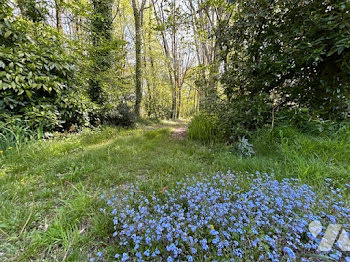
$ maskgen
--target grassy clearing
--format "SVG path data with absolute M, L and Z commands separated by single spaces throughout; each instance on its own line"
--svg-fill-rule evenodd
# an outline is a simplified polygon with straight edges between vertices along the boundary
M 144 128 L 129 130 L 114 128 L 104 128 L 94 131 L 86 130 L 81 134 L 58 138 L 50 141 L 40 141 L 34 142 L 17 150 L 8 151 L 0 160 L 0 261 L 84 261 L 98 250 L 108 249 L 109 238 L 112 234 L 113 227 L 109 218 L 98 210 L 105 205 L 100 198 L 103 192 L 113 189 L 124 190 L 126 185 L 137 182 L 141 184 L 141 188 L 145 193 L 160 190 L 165 187 L 171 187 L 183 177 L 201 172 L 211 174 L 220 170 L 225 171 L 229 170 L 254 172 L 257 170 L 265 172 L 275 172 L 277 177 L 298 177 L 304 182 L 311 184 L 322 190 L 324 184 L 322 179 L 330 177 L 340 186 L 350 181 L 350 136 L 347 132 L 331 137 L 314 137 L 301 134 L 289 128 L 281 128 L 271 133 L 260 133 L 253 142 L 257 155 L 252 158 L 242 158 L 230 152 L 230 148 L 223 145 L 208 146 L 192 141 L 172 139 L 170 135 L 171 125 L 169 124 L 162 129 Z

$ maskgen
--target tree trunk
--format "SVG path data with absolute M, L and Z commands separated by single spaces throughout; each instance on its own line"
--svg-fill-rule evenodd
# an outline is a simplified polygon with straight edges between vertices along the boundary
M 178 87 L 178 100 L 177 109 L 178 107 L 176 114 L 177 114 L 176 117 L 178 119 L 180 118 L 182 103 L 182 87 L 180 84 Z
M 142 90 L 143 73 L 142 66 L 142 36 L 143 16 L 144 6 L 146 1 L 144 0 L 142 2 L 141 7 L 138 7 L 136 0 L 132 0 L 132 4 L 134 16 L 135 30 L 135 52 L 136 56 L 135 73 L 135 94 L 136 98 L 135 107 L 135 113 L 138 118 L 141 116 Z
M 102 48 L 105 43 L 111 42 L 113 38 L 112 29 L 113 18 L 112 16 L 113 0 L 92 0 L 93 12 L 91 19 L 91 39 L 94 47 L 91 51 L 90 55 L 92 59 L 91 76 L 89 80 L 89 94 L 92 101 L 102 106 L 105 103 L 106 99 L 105 93 L 103 89 L 101 75 L 105 72 L 112 68 L 114 61 L 112 50 L 112 48 Z
M 172 110 L 171 117 L 172 119 L 176 119 L 177 113 L 177 98 L 176 89 L 175 87 L 172 91 Z
M 57 30 L 61 32 L 62 30 L 62 21 L 61 12 L 61 8 L 60 3 L 61 5 L 61 0 L 55 0 L 56 16 L 56 24 Z

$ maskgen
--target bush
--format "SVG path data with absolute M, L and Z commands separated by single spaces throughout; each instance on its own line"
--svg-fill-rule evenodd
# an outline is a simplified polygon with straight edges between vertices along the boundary
M 1 115 L 15 116 L 26 122 L 33 130 L 42 125 L 45 131 L 68 129 L 71 125 L 83 126 L 89 124 L 89 115 L 94 109 L 93 104 L 87 99 L 77 78 L 78 69 L 63 44 L 64 39 L 55 29 L 41 23 L 37 23 L 13 17 L 10 9 L 5 11 L 0 9 L 0 39 L 2 44 L 0 48 L 0 111 Z M 5 120 L 1 117 L 0 122 Z
M 135 125 L 136 121 L 136 116 L 134 112 L 133 113 L 132 108 L 125 103 L 120 103 L 116 108 L 112 109 L 107 109 L 102 112 L 102 114 L 101 118 L 103 119 L 103 123 L 105 124 L 117 126 L 132 127 Z
M 248 139 L 247 139 L 244 137 L 240 137 L 236 145 L 233 149 L 233 150 L 237 152 L 243 157 L 251 157 L 256 154 L 253 148 L 253 145 L 249 143 Z
M 114 232 L 113 236 L 116 246 L 115 257 L 119 261 L 132 261 L 136 260 L 149 261 L 212 261 L 216 260 L 225 261 L 300 261 L 308 261 L 311 256 L 340 261 L 344 261 L 344 256 L 340 251 L 335 249 L 328 253 L 320 254 L 317 250 L 324 233 L 320 232 L 317 236 L 312 235 L 309 230 L 310 222 L 319 221 L 324 225 L 337 223 L 343 224 L 345 229 L 349 228 L 350 210 L 342 198 L 345 193 L 335 189 L 327 182 L 330 189 L 330 195 L 317 195 L 311 187 L 306 185 L 300 185 L 298 179 L 285 179 L 280 182 L 276 180 L 273 175 L 262 174 L 248 175 L 244 181 L 241 175 L 237 176 L 228 172 L 228 174 L 218 174 L 213 177 L 206 177 L 199 181 L 193 178 L 178 184 L 173 190 L 156 193 L 149 197 L 141 194 L 139 189 L 133 186 L 125 192 L 121 192 L 107 201 L 113 216 Z M 98 257 L 104 256 L 100 251 Z
M 349 113 L 350 93 L 350 76 L 348 63 L 350 56 L 350 44 L 347 31 L 350 25 L 349 1 L 344 0 L 304 1 L 301 5 L 296 1 L 276 0 L 268 3 L 260 0 L 253 0 L 248 2 L 242 1 L 234 3 L 236 15 L 228 17 L 228 21 L 217 28 L 216 35 L 221 52 L 219 56 L 225 65 L 222 74 L 223 89 L 229 100 L 234 99 L 240 100 L 244 96 L 254 94 L 264 94 L 275 102 L 289 108 L 308 108 L 311 115 L 333 120 L 342 120 L 348 117 Z
M 204 142 L 211 142 L 218 141 L 222 139 L 222 134 L 220 130 L 219 120 L 217 116 L 211 115 L 204 112 L 202 112 L 193 118 L 191 122 L 189 123 L 188 128 L 188 137 L 191 139 L 198 140 Z
M 227 141 L 236 142 L 241 137 L 245 137 L 249 138 L 253 135 L 255 131 L 267 125 L 271 125 L 272 117 L 272 105 L 268 98 L 262 95 L 255 95 L 253 96 L 246 96 L 235 99 L 231 101 L 226 105 L 222 106 L 218 113 L 225 137 Z
M 275 113 L 275 127 L 283 126 L 287 126 L 296 128 L 300 132 L 309 134 L 316 135 L 324 134 L 331 135 L 338 132 L 338 130 L 343 129 L 349 127 L 348 121 L 339 121 L 325 120 L 321 118 L 316 116 L 312 116 L 312 113 L 306 108 L 299 108 L 289 109 L 285 108 Z

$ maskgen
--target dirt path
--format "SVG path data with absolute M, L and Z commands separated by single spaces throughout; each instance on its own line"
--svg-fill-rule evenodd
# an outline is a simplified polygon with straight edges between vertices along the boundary
M 189 123 L 185 120 L 169 120 L 167 121 L 162 121 L 162 123 L 158 125 L 153 125 L 144 127 L 145 130 L 152 130 L 164 128 L 170 128 L 171 130 L 171 136 L 174 140 L 175 139 L 181 140 L 186 138 L 187 136 L 188 129 L 187 124 Z
M 185 139 L 187 136 L 188 129 L 187 125 L 184 125 L 177 127 L 173 130 L 172 135 L 171 133 L 172 138 L 182 140 L 180 139 Z

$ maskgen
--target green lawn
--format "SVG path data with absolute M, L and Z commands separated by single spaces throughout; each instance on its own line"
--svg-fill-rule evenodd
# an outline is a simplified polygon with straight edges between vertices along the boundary
M 113 229 L 110 218 L 98 210 L 106 205 L 99 196 L 112 190 L 125 190 L 130 183 L 140 183 L 144 193 L 160 190 L 165 187 L 172 187 L 176 181 L 189 175 L 194 175 L 200 173 L 213 174 L 217 171 L 226 171 L 230 169 L 237 172 L 241 171 L 243 176 L 245 171 L 274 172 L 278 178 L 287 177 L 296 177 L 322 191 L 325 178 L 331 177 L 338 186 L 350 182 L 350 136 L 348 132 L 332 136 L 315 137 L 304 135 L 287 128 L 278 129 L 271 134 L 265 132 L 258 135 L 253 142 L 257 155 L 252 158 L 242 158 L 230 152 L 230 147 L 223 145 L 205 145 L 193 141 L 173 139 L 170 134 L 172 128 L 168 125 L 163 128 L 141 128 L 129 130 L 108 127 L 93 131 L 86 130 L 81 134 L 58 138 L 48 141 L 39 141 L 7 151 L 0 159 L 0 261 L 84 261 L 98 250 L 108 250 L 112 244 L 110 239 Z

